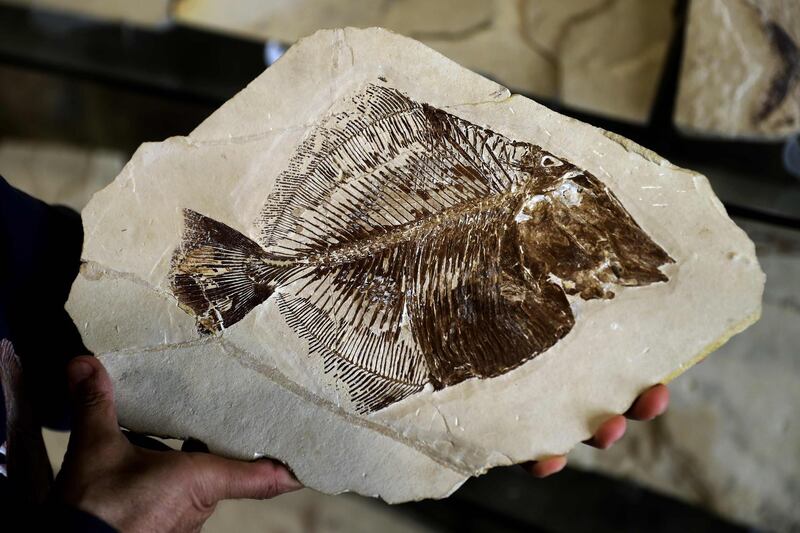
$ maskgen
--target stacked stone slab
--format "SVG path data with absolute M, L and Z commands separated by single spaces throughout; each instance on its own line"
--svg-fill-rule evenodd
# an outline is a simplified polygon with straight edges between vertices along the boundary
M 688 134 L 724 138 L 778 139 L 800 131 L 800 20 L 800 3 L 792 0 L 692 0 L 690 10 L 675 118 L 676 125 Z

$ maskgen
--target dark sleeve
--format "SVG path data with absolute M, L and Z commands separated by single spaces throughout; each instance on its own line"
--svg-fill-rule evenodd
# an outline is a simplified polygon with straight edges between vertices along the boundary
M 66 429 L 68 425 L 65 367 L 70 358 L 87 352 L 76 329 L 63 307 L 79 267 L 82 242 L 82 227 L 79 215 L 68 208 L 48 205 L 12 187 L 0 175 L 0 338 L 10 339 L 22 362 L 25 378 L 34 393 L 36 412 L 49 427 Z M 108 533 L 117 531 L 96 516 L 59 502 L 51 502 L 34 512 L 21 513 L 29 523 L 20 525 L 20 531 L 47 531 L 93 533 Z M 0 511 L 6 518 L 15 513 L 2 507 L 14 500 L 5 477 L 0 475 Z M 6 420 L 4 403 L 0 400 L 0 443 L 5 441 Z
M 35 399 L 35 410 L 45 425 L 59 429 L 68 428 L 65 369 L 67 361 L 74 356 L 87 352 L 73 323 L 64 309 L 71 285 L 79 269 L 83 235 L 80 216 L 68 208 L 48 205 L 12 187 L 0 176 L 0 337 L 11 340 L 22 362 L 25 376 Z M 3 412 L 0 427 L 5 428 L 5 416 Z

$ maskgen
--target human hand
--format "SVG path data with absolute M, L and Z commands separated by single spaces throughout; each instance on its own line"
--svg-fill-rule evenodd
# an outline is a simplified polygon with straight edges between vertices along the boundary
M 72 361 L 68 368 L 68 377 L 75 415 L 72 432 L 62 468 L 55 481 L 55 495 L 62 501 L 97 516 L 121 531 L 178 532 L 199 531 L 220 500 L 234 498 L 266 499 L 301 488 L 301 484 L 280 464 L 267 460 L 248 462 L 232 460 L 205 453 L 191 453 L 175 451 L 155 451 L 132 445 L 121 431 L 117 423 L 111 379 L 99 361 L 93 357 L 81 356 Z
M 666 385 L 660 384 L 652 387 L 640 395 L 634 402 L 630 409 L 623 415 L 614 416 L 607 420 L 598 428 L 593 437 L 584 443 L 600 449 L 607 449 L 624 435 L 626 428 L 626 418 L 643 421 L 652 419 L 662 414 L 667 408 L 669 401 L 669 391 Z M 521 466 L 534 476 L 539 478 L 543 478 L 561 471 L 567 464 L 567 456 L 557 456 L 538 461 L 526 462 Z

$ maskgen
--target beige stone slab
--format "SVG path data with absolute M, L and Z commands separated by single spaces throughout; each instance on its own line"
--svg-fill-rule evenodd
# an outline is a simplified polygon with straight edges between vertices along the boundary
M 566 452 L 588 436 L 607 415 L 623 412 L 642 389 L 677 375 L 759 317 L 763 277 L 748 237 L 731 222 L 703 176 L 677 167 L 625 139 L 559 115 L 461 67 L 419 43 L 381 29 L 322 31 L 292 47 L 277 63 L 185 137 L 142 145 L 111 186 L 96 194 L 83 212 L 86 237 L 82 268 L 67 305 L 89 348 L 95 349 L 115 379 L 121 423 L 139 431 L 204 440 L 216 452 L 245 459 L 266 455 L 286 461 L 305 484 L 328 493 L 353 491 L 395 502 L 448 495 L 468 477 L 494 467 Z M 356 307 L 336 307 L 349 298 L 326 272 L 375 272 L 388 262 L 414 267 L 385 255 L 385 250 L 434 250 L 438 239 L 448 239 L 447 251 L 484 243 L 425 267 L 416 277 L 386 270 L 357 284 Z M 549 217 L 560 217 L 580 246 L 545 242 L 530 249 L 526 239 L 545 231 Z M 332 255 L 303 255 L 317 227 L 347 244 Z M 570 257 L 598 245 L 603 253 L 573 275 L 557 276 Z M 240 285 L 267 288 L 262 302 L 236 314 L 256 293 L 240 292 Z M 518 263 L 523 281 L 479 284 L 504 272 L 514 279 Z M 506 302 L 489 313 L 475 303 L 486 296 Z M 492 250 L 494 239 L 522 247 L 504 255 Z M 514 364 L 479 366 L 528 349 Z M 451 352 L 468 363 L 441 371 Z M 402 318 L 387 307 L 387 301 L 404 301 Z M 294 304 L 316 313 L 298 321 Z M 483 349 L 491 331 L 499 350 Z M 399 394 L 391 381 L 417 387 Z M 362 391 L 381 404 L 358 403 Z M 545 310 L 554 305 L 562 311 L 547 319 Z M 526 308 L 528 320 L 508 320 Z M 189 279 L 203 292 L 185 292 Z M 385 257 L 364 271 L 369 257 Z M 642 262 L 635 269 L 628 260 L 638 254 Z M 436 285 L 442 297 L 424 296 Z M 364 230 L 372 237 L 347 241 Z M 336 216 L 352 223 L 337 229 Z M 457 330 L 442 329 L 446 316 Z M 115 320 L 139 324 L 111 327 Z M 448 311 L 448 298 L 462 303 Z M 359 316 L 376 317 L 367 327 Z M 562 260 L 548 264 L 546 252 Z
M 559 97 L 568 106 L 632 122 L 642 123 L 647 121 L 655 99 L 674 29 L 673 21 L 674 1 L 619 0 L 599 5 L 595 16 L 587 16 L 585 11 L 569 19 L 559 31 L 560 40 L 558 49 L 560 77 Z M 558 6 L 574 3 L 556 2 Z M 535 30 L 528 30 L 535 37 Z
M 319 29 L 349 26 L 359 27 L 380 26 L 417 39 L 461 64 L 501 82 L 513 90 L 560 101 L 572 107 L 630 122 L 645 123 L 649 117 L 673 31 L 674 0 L 575 0 L 568 2 L 557 0 L 490 1 L 478 0 L 418 0 L 399 2 L 377 2 L 369 0 L 273 0 L 267 1 L 249 0 L 232 5 L 212 0 L 179 0 L 173 16 L 179 22 L 261 39 L 274 39 L 290 43 Z
M 152 26 L 166 23 L 169 18 L 169 8 L 170 0 L 22 0 L 0 0 L 0 3 L 13 4 L 31 8 L 66 12 L 98 19 L 105 19 L 145 26 Z
M 676 125 L 690 135 L 731 138 L 776 139 L 800 131 L 800 3 L 793 0 L 692 0 L 690 10 L 675 118 Z

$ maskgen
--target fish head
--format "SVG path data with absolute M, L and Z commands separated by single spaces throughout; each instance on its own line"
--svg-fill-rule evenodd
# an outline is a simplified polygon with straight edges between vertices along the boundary
M 517 201 L 512 215 L 519 264 L 526 275 L 540 281 L 545 280 L 558 285 L 568 294 L 579 294 L 583 299 L 614 298 L 614 285 L 635 286 L 667 280 L 658 267 L 673 261 L 637 224 L 606 185 L 590 173 L 566 161 L 542 152 L 531 168 L 533 175 Z

